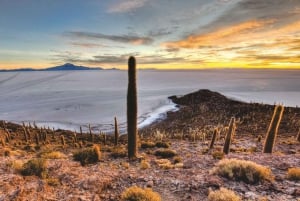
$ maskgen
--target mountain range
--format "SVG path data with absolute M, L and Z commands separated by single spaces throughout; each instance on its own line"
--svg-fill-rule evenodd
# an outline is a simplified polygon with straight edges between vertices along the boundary
M 71 71 L 78 70 L 120 70 L 116 68 L 106 69 L 104 69 L 100 67 L 94 67 L 78 66 L 71 63 L 65 63 L 65 64 L 58 66 L 41 69 L 28 68 L 10 69 L 0 69 L 0 72 L 7 72 L 24 71 L 64 71 L 73 70 Z

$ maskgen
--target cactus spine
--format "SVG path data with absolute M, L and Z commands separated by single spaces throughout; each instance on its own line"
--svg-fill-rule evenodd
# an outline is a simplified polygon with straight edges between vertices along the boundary
M 128 155 L 129 159 L 133 159 L 137 158 L 137 97 L 136 76 L 136 62 L 135 58 L 131 56 L 128 61 L 128 81 L 127 102 L 127 122 L 128 142 Z
M 115 116 L 114 121 L 114 126 L 115 130 L 114 137 L 114 145 L 117 146 L 118 144 L 119 133 L 118 126 L 117 118 Z
M 212 149 L 214 145 L 218 132 L 219 132 L 217 128 L 215 128 L 213 134 L 209 149 Z
M 265 142 L 264 144 L 263 153 L 272 153 L 273 151 L 273 149 L 279 126 L 280 123 L 283 115 L 284 110 L 284 106 L 282 105 L 276 105 L 274 111 L 271 122 L 270 123 L 266 136 Z
M 230 149 L 230 145 L 231 143 L 232 137 L 235 131 L 235 119 L 236 118 L 232 117 L 229 124 L 229 128 L 225 138 L 225 143 L 223 149 L 223 153 L 228 154 Z

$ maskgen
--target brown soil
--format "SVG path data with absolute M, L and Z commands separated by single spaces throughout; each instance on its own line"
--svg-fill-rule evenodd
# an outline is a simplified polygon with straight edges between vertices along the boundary
M 110 155 L 113 150 L 113 137 L 100 135 L 76 134 L 77 142 L 73 142 L 74 133 L 70 131 L 41 129 L 26 127 L 30 134 L 26 142 L 22 126 L 10 123 L 1 123 L 0 138 L 5 139 L 5 145 L 0 145 L 0 200 L 120 200 L 120 196 L 123 190 L 130 186 L 151 187 L 161 195 L 162 199 L 167 201 L 196 200 L 207 200 L 209 189 L 215 190 L 221 187 L 225 187 L 234 191 L 244 200 L 293 200 L 298 201 L 300 197 L 300 181 L 291 181 L 286 179 L 287 169 L 293 167 L 300 167 L 300 144 L 295 138 L 299 129 L 300 119 L 300 109 L 286 107 L 273 154 L 262 154 L 263 140 L 273 112 L 274 106 L 254 103 L 249 104 L 231 100 L 217 93 L 206 90 L 199 91 L 182 97 L 169 97 L 179 105 L 180 110 L 176 112 L 169 112 L 166 119 L 139 131 L 141 142 L 148 141 L 165 141 L 171 144 L 170 149 L 175 150 L 182 160 L 182 164 L 174 165 L 174 158 L 163 160 L 154 154 L 159 148 L 139 149 L 140 160 L 130 162 L 126 157 L 115 158 Z M 221 150 L 224 143 L 225 129 L 231 117 L 238 119 L 237 129 L 231 147 L 231 153 L 224 158 L 235 158 L 253 161 L 259 164 L 270 167 L 275 177 L 274 182 L 261 182 L 255 185 L 247 184 L 241 181 L 233 181 L 209 173 L 219 160 L 213 158 L 212 151 Z M 65 155 L 58 159 L 47 159 L 48 177 L 44 179 L 34 176 L 22 176 L 16 168 L 16 164 L 21 164 L 32 158 L 42 157 L 44 152 L 59 151 Z M 102 159 L 98 163 L 85 166 L 81 166 L 79 162 L 73 161 L 72 153 L 86 147 L 90 147 L 94 144 L 101 145 Z M 217 139 L 214 149 L 209 152 L 208 148 L 214 127 L 224 130 Z M 121 136 L 119 147 L 126 149 L 126 136 Z M 144 169 L 141 161 L 147 161 L 151 166 Z M 66 145 L 61 144 L 61 135 L 65 137 Z M 39 145 L 36 144 L 35 135 L 39 135 Z M 161 162 L 170 162 L 162 167 Z M 260 143 L 257 138 L 261 135 Z

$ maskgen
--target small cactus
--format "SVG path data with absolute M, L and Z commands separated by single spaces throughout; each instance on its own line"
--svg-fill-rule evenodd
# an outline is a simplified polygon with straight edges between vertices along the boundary
M 94 136 L 92 132 L 91 125 L 90 124 L 88 125 L 90 137 L 91 142 L 94 142 Z
M 80 132 L 81 138 L 83 136 L 82 127 L 80 125 Z
M 235 119 L 236 118 L 232 117 L 229 124 L 229 128 L 225 138 L 225 143 L 223 149 L 223 153 L 228 154 L 230 149 L 230 145 L 232 140 L 232 136 L 234 135 L 235 131 Z
M 23 126 L 24 139 L 27 143 L 28 141 L 28 139 L 26 130 Z
M 47 131 L 45 130 L 43 134 L 43 141 L 46 142 L 47 140 Z
M 38 132 L 37 134 L 36 132 L 35 136 L 35 140 L 37 145 L 39 145 L 40 144 Z
M 262 138 L 262 135 L 259 135 L 257 138 L 257 142 L 260 143 Z
M 284 106 L 280 105 L 275 106 L 275 107 L 271 122 L 270 123 L 266 136 L 263 151 L 263 153 L 272 153 L 275 142 L 276 137 L 278 132 L 279 125 L 281 121 L 283 114 L 284 110 Z
M 136 61 L 134 57 L 130 57 L 128 61 L 128 81 L 127 102 L 127 123 L 128 143 L 128 155 L 129 159 L 133 159 L 137 158 L 137 96 L 136 75 Z
M 118 126 L 117 118 L 115 116 L 114 121 L 114 126 L 115 130 L 114 137 L 114 145 L 117 146 L 118 144 L 119 133 Z
M 73 136 L 75 144 L 77 141 L 77 136 L 76 132 L 73 132 Z
M 61 143 L 63 146 L 64 147 L 66 145 L 64 136 L 62 134 L 61 137 Z
M 6 144 L 4 139 L 2 137 L 1 139 L 1 143 L 3 147 L 5 147 L 5 143 Z
M 219 131 L 217 130 L 219 129 L 215 128 L 213 134 L 209 149 L 212 149 L 214 145 L 215 141 Z

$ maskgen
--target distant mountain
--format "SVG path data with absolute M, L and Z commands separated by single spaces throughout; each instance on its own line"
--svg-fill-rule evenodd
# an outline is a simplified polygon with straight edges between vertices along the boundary
M 4 69 L 0 69 L 0 72 L 8 72 L 25 71 L 64 71 L 73 70 L 71 71 L 78 70 L 107 70 L 100 67 L 94 67 L 96 68 L 81 66 L 77 66 L 73 64 L 69 63 L 65 63 L 64 65 L 58 66 L 42 69 L 25 68 L 15 69 L 8 69 L 10 70 Z M 106 69 L 109 70 L 120 70 L 116 68 L 112 68 L 110 69 Z
M 97 67 L 99 68 L 94 68 L 82 66 L 77 66 L 73 64 L 69 63 L 65 63 L 64 65 L 43 69 L 45 71 L 58 71 L 73 70 L 103 70 L 103 68 Z

